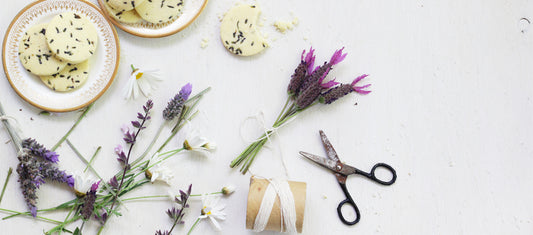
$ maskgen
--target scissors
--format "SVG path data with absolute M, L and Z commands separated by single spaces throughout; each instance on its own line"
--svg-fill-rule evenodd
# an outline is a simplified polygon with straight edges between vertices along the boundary
M 322 142 L 326 150 L 328 158 L 326 158 L 301 151 L 299 153 L 303 156 L 324 167 L 329 169 L 334 172 L 338 182 L 346 197 L 346 199 L 340 202 L 337 208 L 338 216 L 343 223 L 347 225 L 353 225 L 359 222 L 360 218 L 360 213 L 358 208 L 351 196 L 346 187 L 346 180 L 348 175 L 356 174 L 361 175 L 373 181 L 382 185 L 390 185 L 394 183 L 397 177 L 396 172 L 390 165 L 383 163 L 378 163 L 373 166 L 370 172 L 365 172 L 349 165 L 341 163 L 336 152 L 324 132 L 319 130 Z M 342 213 L 341 208 L 346 204 L 351 205 L 355 211 L 357 217 L 352 221 L 347 221 Z M 376 177 L 375 170 L 381 167 L 392 173 L 392 179 L 385 181 Z

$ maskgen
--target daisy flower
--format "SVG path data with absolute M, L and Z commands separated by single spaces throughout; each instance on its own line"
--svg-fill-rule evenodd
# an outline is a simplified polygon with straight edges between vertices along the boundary
M 217 147 L 215 143 L 210 141 L 205 137 L 201 135 L 199 130 L 194 128 L 191 123 L 187 123 L 183 129 L 184 133 L 186 133 L 184 139 L 182 139 L 183 143 L 183 147 L 184 149 L 200 155 L 208 157 L 215 151 Z
M 97 179 L 87 174 L 79 172 L 74 173 L 74 191 L 76 195 L 76 196 L 81 197 L 85 196 L 87 192 L 91 189 L 92 185 L 98 181 Z
M 173 178 L 173 175 L 171 170 L 160 162 L 158 162 L 162 160 L 161 156 L 157 153 L 154 157 L 149 160 L 148 166 L 152 166 L 150 168 L 145 171 L 145 176 L 150 179 L 152 183 L 156 181 L 157 180 L 162 181 L 170 185 Z
M 136 99 L 139 95 L 141 92 L 145 97 L 149 97 L 156 88 L 156 83 L 162 81 L 158 73 L 159 70 L 144 70 L 136 68 L 132 65 L 133 72 L 131 74 L 129 78 L 126 86 L 124 89 L 124 93 L 125 99 Z
M 225 220 L 227 214 L 223 211 L 225 207 L 225 205 L 221 204 L 219 204 L 220 197 L 215 196 L 211 195 L 203 195 L 202 198 L 202 203 L 203 205 L 199 219 L 204 219 L 208 218 L 219 232 L 221 229 L 220 225 L 217 220 Z

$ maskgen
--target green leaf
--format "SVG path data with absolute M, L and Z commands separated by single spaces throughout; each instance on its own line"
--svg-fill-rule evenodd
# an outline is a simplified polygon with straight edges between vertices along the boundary
M 73 235 L 82 235 L 82 234 L 79 228 L 78 227 L 74 230 Z

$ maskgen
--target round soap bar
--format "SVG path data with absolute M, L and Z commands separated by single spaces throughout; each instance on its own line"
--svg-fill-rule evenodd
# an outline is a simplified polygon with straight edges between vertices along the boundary
M 73 90 L 83 85 L 87 79 L 89 75 L 89 64 L 88 60 L 78 64 L 69 64 L 60 72 L 52 75 L 46 76 L 40 76 L 41 81 L 47 86 L 51 89 L 57 91 L 68 91 Z
M 141 22 L 143 20 L 135 10 L 118 10 L 109 5 L 108 1 L 106 0 L 107 1 L 103 3 L 109 15 L 115 19 L 116 20 L 123 23 L 131 23 L 129 24 Z
M 165 23 L 173 20 L 177 18 L 181 15 L 183 7 L 183 0 L 150 0 L 144 2 L 135 8 L 135 9 L 143 19 L 149 22 L 157 24 L 158 23 Z
M 59 58 L 70 63 L 75 64 L 85 61 L 95 53 L 98 39 L 98 35 L 95 27 L 86 17 L 80 14 L 72 12 L 65 12 L 54 17 L 48 25 L 46 30 L 47 34 L 46 36 L 48 45 L 53 53 Z
M 222 42 L 228 51 L 240 56 L 249 56 L 254 55 L 264 50 L 268 45 L 266 41 L 257 28 L 258 20 L 261 11 L 255 6 L 242 4 L 234 7 L 226 13 L 221 23 L 220 33 Z
M 37 75 L 49 75 L 60 72 L 68 63 L 54 57 L 52 52 L 47 45 L 46 36 L 47 23 L 33 26 L 22 36 L 22 39 L 19 45 L 19 57 L 23 66 L 30 72 Z
M 119 11 L 127 11 L 132 10 L 145 1 L 146 0 L 106 0 L 107 4 L 108 2 L 110 6 Z M 151 1 L 153 0 L 149 0 L 147 1 Z

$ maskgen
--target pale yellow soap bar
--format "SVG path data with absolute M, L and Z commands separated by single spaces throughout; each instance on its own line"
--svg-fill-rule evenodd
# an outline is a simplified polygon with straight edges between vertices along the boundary
M 250 56 L 262 52 L 268 45 L 265 39 L 257 28 L 260 11 L 256 6 L 242 4 L 234 7 L 227 12 L 222 20 L 220 32 L 222 42 L 227 50 L 239 56 Z

